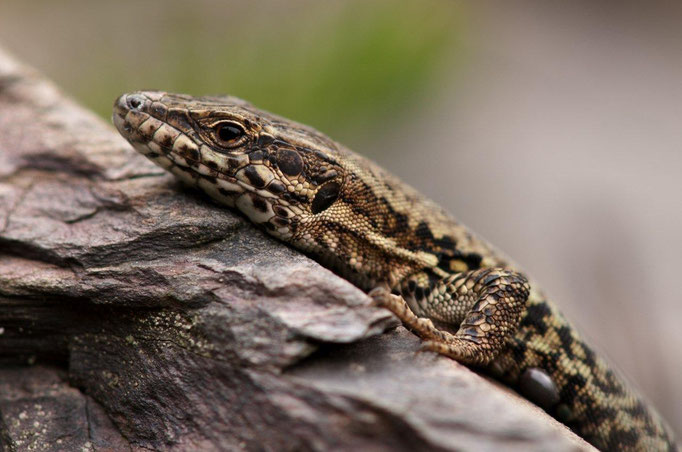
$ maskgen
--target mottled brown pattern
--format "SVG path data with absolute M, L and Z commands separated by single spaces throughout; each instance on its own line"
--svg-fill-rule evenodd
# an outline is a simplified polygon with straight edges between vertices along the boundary
M 115 103 L 113 120 L 119 130 L 140 152 L 187 183 L 200 188 L 221 203 L 237 208 L 273 235 L 302 250 L 372 294 L 376 302 L 392 310 L 410 328 L 424 339 L 426 348 L 476 366 L 519 391 L 602 450 L 677 450 L 672 436 L 657 413 L 629 389 L 579 337 L 575 330 L 534 284 L 520 274 L 513 263 L 452 218 L 448 213 L 378 166 L 310 128 L 256 109 L 246 102 L 232 97 L 202 98 L 158 92 L 140 92 L 122 96 Z

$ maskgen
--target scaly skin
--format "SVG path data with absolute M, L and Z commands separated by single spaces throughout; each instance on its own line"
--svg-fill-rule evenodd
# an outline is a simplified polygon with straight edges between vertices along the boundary
M 574 329 L 533 283 L 529 283 L 509 260 L 454 219 L 448 213 L 381 168 L 310 128 L 262 111 L 241 100 L 232 97 L 202 98 L 158 92 L 139 92 L 121 96 L 115 103 L 113 120 L 122 135 L 141 153 L 185 182 L 201 189 L 220 203 L 237 208 L 272 235 L 305 252 L 368 292 L 378 304 L 392 310 L 405 325 L 425 340 L 424 347 L 481 369 L 519 391 L 601 450 L 676 450 L 673 437 L 657 413 L 632 392 L 580 338 Z

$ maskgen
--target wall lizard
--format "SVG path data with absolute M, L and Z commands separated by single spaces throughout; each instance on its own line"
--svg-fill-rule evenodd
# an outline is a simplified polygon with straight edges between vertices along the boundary
M 200 97 L 151 91 L 126 94 L 115 101 L 113 120 L 119 131 L 139 152 L 186 183 L 199 188 L 221 204 L 238 209 L 272 235 L 306 253 L 369 293 L 376 304 L 392 311 L 410 329 L 423 339 L 423 347 L 476 368 L 511 386 L 601 450 L 677 450 L 672 433 L 658 414 L 628 387 L 592 350 L 537 286 L 518 271 L 516 265 L 453 218 L 447 212 L 386 171 L 311 128 L 260 110 L 235 97 Z

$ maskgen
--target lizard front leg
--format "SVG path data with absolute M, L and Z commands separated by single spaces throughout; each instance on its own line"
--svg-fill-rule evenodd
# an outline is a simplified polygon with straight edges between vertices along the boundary
M 488 268 L 454 274 L 439 280 L 427 290 L 418 290 L 414 280 L 405 281 L 403 297 L 391 294 L 387 290 L 377 289 L 370 292 L 376 303 L 392 311 L 409 328 L 425 340 L 424 348 L 453 358 L 460 362 L 475 365 L 484 365 L 493 360 L 506 344 L 508 338 L 516 332 L 522 312 L 525 308 L 530 288 L 526 279 L 520 274 L 502 269 Z M 437 328 L 431 319 L 458 327 L 457 333 L 453 334 Z M 409 307 L 405 297 L 409 299 Z

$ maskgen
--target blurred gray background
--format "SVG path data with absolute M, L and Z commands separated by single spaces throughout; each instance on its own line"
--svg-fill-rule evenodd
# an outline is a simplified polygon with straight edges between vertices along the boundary
M 678 434 L 682 434 L 682 281 L 678 281 L 682 249 L 682 2 L 512 1 L 288 1 L 264 0 L 256 2 L 192 1 L 1 0 L 0 7 L 0 44 L 48 75 L 81 102 L 108 119 L 113 99 L 122 92 L 139 89 L 159 89 L 199 94 L 228 93 L 244 97 L 259 106 L 312 125 L 385 166 L 452 211 L 454 215 L 509 254 L 539 281 L 596 348 L 618 366 L 666 417 Z

